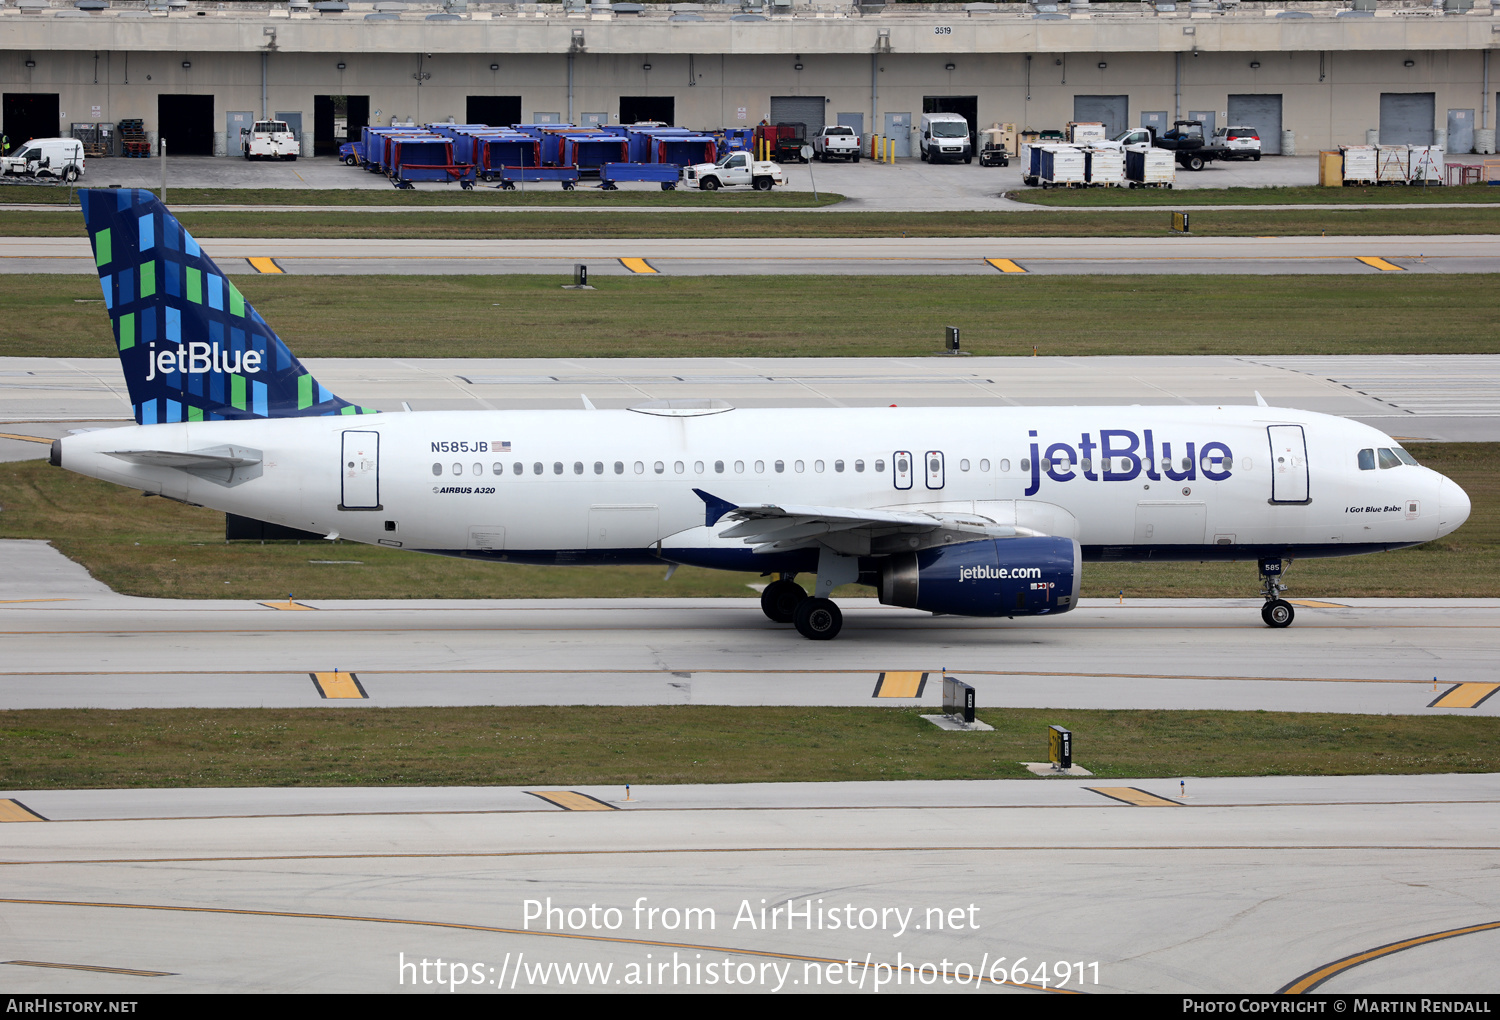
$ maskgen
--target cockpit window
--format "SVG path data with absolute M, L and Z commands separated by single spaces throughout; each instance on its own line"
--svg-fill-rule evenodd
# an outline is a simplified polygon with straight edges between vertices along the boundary
M 1419 466 L 1415 458 L 1402 448 L 1398 447 L 1392 449 L 1403 463 L 1410 466 Z
M 1360 450 L 1358 454 L 1358 469 L 1364 471 L 1375 470 L 1376 466 L 1374 448 Z
M 1378 451 L 1380 469 L 1386 469 L 1393 468 L 1401 465 L 1401 459 L 1390 449 L 1381 447 Z

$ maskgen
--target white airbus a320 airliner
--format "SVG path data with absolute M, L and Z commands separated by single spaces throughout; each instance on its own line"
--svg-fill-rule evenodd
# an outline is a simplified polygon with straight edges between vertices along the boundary
M 54 443 L 51 463 L 94 477 L 250 518 L 367 543 L 451 556 L 545 564 L 674 563 L 778 575 L 761 598 L 767 616 L 817 640 L 836 636 L 842 616 L 829 595 L 836 586 L 857 580 L 878 587 L 881 602 L 946 614 L 1011 617 L 1067 612 L 1077 604 L 1083 561 L 1242 560 L 1258 564 L 1266 625 L 1285 628 L 1295 615 L 1279 581 L 1284 561 L 1412 547 L 1452 532 L 1468 518 L 1471 501 L 1456 483 L 1420 465 L 1387 434 L 1343 418 L 1265 406 L 736 409 L 709 404 L 612 410 L 379 413 L 344 402 L 317 382 L 150 192 L 120 189 L 82 191 L 83 209 L 138 426 L 76 434 Z M 816 573 L 811 598 L 791 578 Z

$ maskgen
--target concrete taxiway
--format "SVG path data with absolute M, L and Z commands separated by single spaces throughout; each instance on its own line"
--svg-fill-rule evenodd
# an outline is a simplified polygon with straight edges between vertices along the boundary
M 1494 868 L 1497 776 L 1452 776 L 1153 780 L 810 784 L 640 788 L 558 787 L 434 790 L 9 791 L 0 804 L 32 821 L 5 826 L 6 987 L 11 993 L 229 991 L 377 992 L 998 990 L 1039 993 L 1042 979 L 1084 992 L 1489 992 L 1489 962 L 1500 942 L 1500 881 Z
M 558 359 L 308 359 L 304 362 L 323 384 L 346 398 L 382 410 L 452 410 L 581 408 L 581 394 L 601 408 L 624 408 L 650 400 L 713 397 L 744 407 L 874 406 L 1017 406 L 1165 404 L 1211 405 L 1252 403 L 1257 391 L 1273 405 L 1347 416 L 1399 437 L 1452 441 L 1500 441 L 1500 355 L 1384 355 L 1332 357 L 1049 357 Z M 130 420 L 129 402 L 118 358 L 61 359 L 0 357 L 0 460 L 46 456 L 46 445 L 4 437 L 21 434 L 51 440 L 74 428 L 94 428 Z
M 942 669 L 975 685 L 980 706 L 1288 710 L 1363 713 L 1500 714 L 1493 651 L 1500 643 L 1500 599 L 1302 601 L 1292 628 L 1271 633 L 1260 620 L 1257 600 L 1086 600 L 1069 615 L 1016 621 L 938 617 L 860 599 L 841 600 L 846 626 L 837 642 L 815 643 L 765 619 L 756 599 L 442 600 L 264 602 L 144 599 L 115 595 L 42 542 L 0 542 L 0 631 L 8 651 L 0 675 L 0 708 L 256 707 L 613 704 L 834 705 L 940 705 Z M 905 688 L 877 682 L 890 671 L 914 674 Z M 225 648 L 254 648 L 254 656 L 224 657 Z
M 593 275 L 965 275 L 1201 273 L 1400 275 L 1414 273 L 1492 273 L 1500 270 L 1500 235 L 1468 235 L 1336 237 L 969 238 L 814 238 L 488 240 L 216 238 L 205 243 L 208 251 L 225 272 L 313 274 L 544 274 L 571 277 L 575 264 L 585 263 Z M 0 272 L 94 274 L 96 270 L 87 236 L 0 239 Z

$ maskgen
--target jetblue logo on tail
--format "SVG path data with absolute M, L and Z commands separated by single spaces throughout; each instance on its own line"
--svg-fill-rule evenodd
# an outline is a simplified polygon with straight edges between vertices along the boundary
M 246 418 L 375 413 L 336 397 L 312 377 L 193 238 L 150 192 L 126 189 L 81 191 L 85 220 L 137 422 L 142 424 Z
M 210 372 L 242 373 L 253 376 L 261 371 L 262 354 L 258 351 L 221 352 L 218 344 L 192 342 L 179 349 L 156 351 L 154 343 L 149 361 L 150 371 L 145 381 L 155 381 L 158 372 L 164 375 L 176 371 L 192 374 L 202 374 Z

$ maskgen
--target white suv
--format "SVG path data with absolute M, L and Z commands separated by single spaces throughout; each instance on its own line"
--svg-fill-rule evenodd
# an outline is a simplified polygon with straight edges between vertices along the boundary
M 1231 154 L 1229 158 L 1259 160 L 1261 155 L 1261 142 L 1258 129 L 1247 126 L 1228 126 L 1218 128 L 1214 133 L 1211 146 L 1226 149 Z

